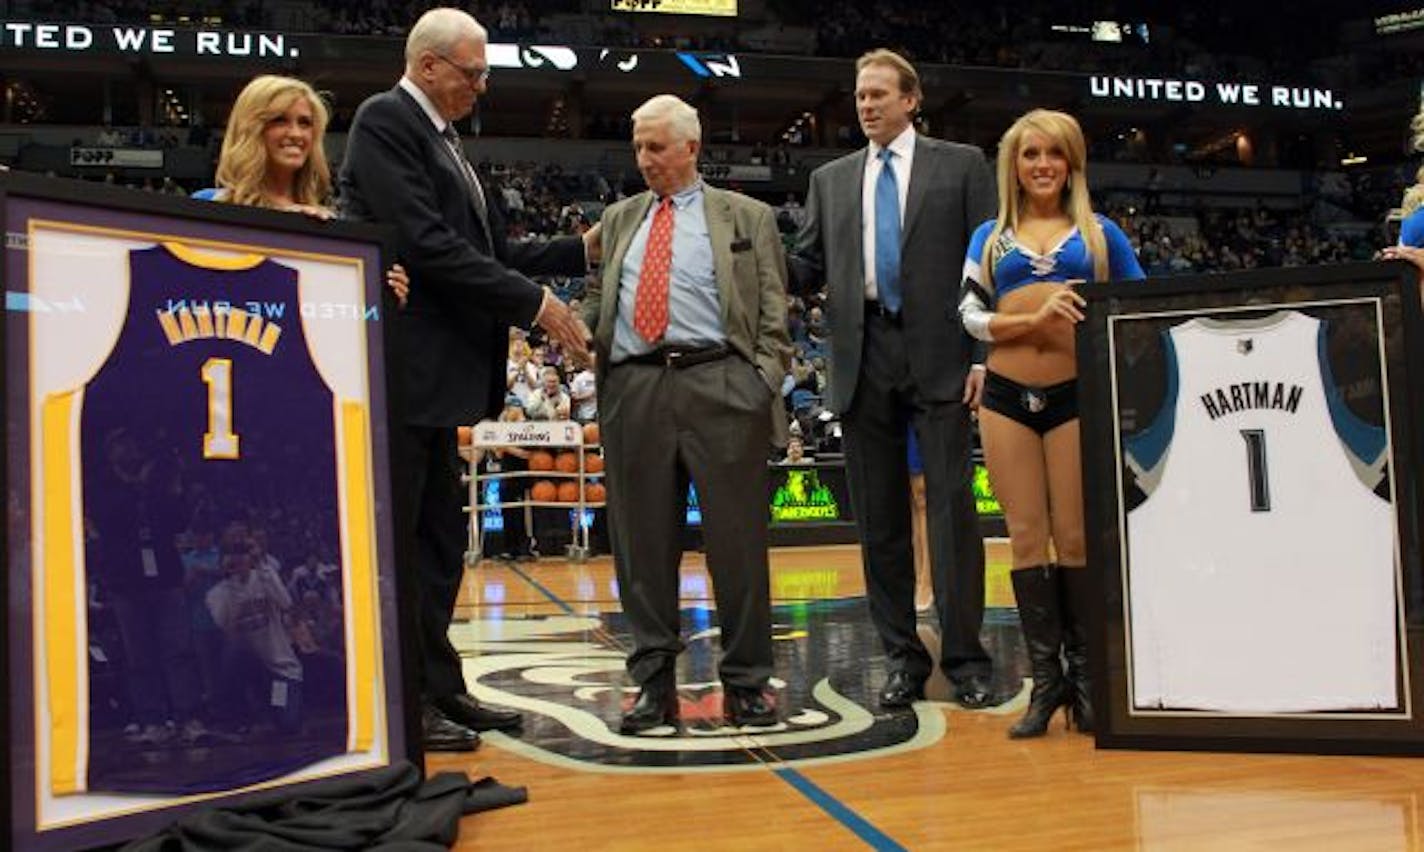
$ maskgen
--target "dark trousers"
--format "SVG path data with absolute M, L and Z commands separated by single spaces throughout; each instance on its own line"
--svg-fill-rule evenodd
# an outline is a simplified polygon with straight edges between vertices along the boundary
M 290 679 L 274 672 L 253 652 L 241 635 L 225 636 L 218 669 L 219 674 L 214 713 L 215 720 L 228 724 L 243 724 L 256 718 L 269 719 L 282 733 L 295 734 L 301 730 L 304 718 L 303 695 L 303 681 Z
M 934 665 L 916 630 L 907 451 L 907 429 L 914 427 L 923 462 L 927 494 L 928 537 L 935 602 L 942 639 L 941 667 L 952 680 L 990 672 L 991 662 L 980 640 L 985 594 L 985 560 L 972 491 L 972 462 L 969 412 L 961 402 L 927 401 L 919 394 L 912 377 L 903 332 L 897 323 L 879 316 L 867 316 L 861 368 L 852 402 L 842 421 L 847 476 L 861 540 L 866 587 L 871 617 L 893 670 L 903 670 L 917 677 L 928 676 Z
M 417 515 L 396 528 L 415 530 L 415 578 L 405 586 L 414 589 L 418 599 L 416 638 L 420 665 L 418 676 L 422 697 L 429 699 L 443 698 L 466 692 L 460 658 L 447 635 L 464 570 L 464 553 L 468 539 L 456 428 L 450 427 L 404 426 L 393 447 L 393 481 L 405 498 L 398 504 Z
M 683 647 L 680 637 L 679 578 L 688 481 L 694 482 L 699 498 L 707 563 L 712 578 L 721 636 L 720 678 L 728 687 L 763 689 L 772 673 L 772 655 L 766 493 L 766 461 L 773 394 L 751 364 L 731 356 L 683 369 L 637 364 L 611 366 L 600 390 L 600 428 L 605 447 L 610 530 L 621 603 L 633 634 L 634 649 L 628 660 L 629 673 L 640 685 L 673 674 L 676 657 Z
M 171 720 L 181 724 L 199 714 L 201 682 L 192 643 L 189 613 L 181 586 L 173 588 L 114 591 L 113 602 L 123 647 L 123 678 L 127 686 L 134 720 L 142 724 L 159 724 Z

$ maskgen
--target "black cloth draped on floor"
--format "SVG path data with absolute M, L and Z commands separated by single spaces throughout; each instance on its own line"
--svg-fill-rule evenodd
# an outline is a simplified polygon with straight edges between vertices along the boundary
M 527 788 L 502 786 L 489 777 L 472 782 L 462 773 L 440 773 L 426 780 L 412 764 L 404 762 L 354 778 L 337 779 L 308 787 L 295 796 L 291 791 L 276 791 L 256 797 L 239 808 L 208 810 L 183 818 L 157 835 L 125 845 L 122 852 L 307 852 L 336 849 L 422 852 L 449 849 L 458 837 L 461 816 L 528 801 Z

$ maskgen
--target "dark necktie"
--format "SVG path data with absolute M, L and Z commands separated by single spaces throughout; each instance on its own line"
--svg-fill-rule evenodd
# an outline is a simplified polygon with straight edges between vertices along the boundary
M 668 323 L 668 302 L 674 214 L 670 197 L 664 197 L 660 202 L 653 217 L 645 250 L 635 297 L 633 325 L 638 334 L 650 343 L 655 343 L 664 336 Z
M 900 311 L 902 302 L 899 284 L 901 227 L 897 179 L 892 164 L 894 152 L 887 148 L 882 148 L 878 155 L 882 165 L 875 189 L 875 269 L 877 293 L 880 303 L 886 310 L 896 313 Z
M 488 214 L 485 198 L 475 170 L 465 155 L 459 136 L 452 124 L 447 124 L 442 134 L 452 149 L 452 153 L 456 160 L 457 165 L 463 176 L 468 190 L 481 222 L 488 233 L 489 229 Z

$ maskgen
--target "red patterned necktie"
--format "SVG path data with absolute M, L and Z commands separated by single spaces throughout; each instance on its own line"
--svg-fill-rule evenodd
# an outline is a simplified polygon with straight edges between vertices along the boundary
M 668 300 L 674 215 L 670 197 L 664 197 L 660 202 L 652 220 L 636 293 L 633 326 L 639 335 L 650 343 L 655 343 L 664 336 L 668 323 Z

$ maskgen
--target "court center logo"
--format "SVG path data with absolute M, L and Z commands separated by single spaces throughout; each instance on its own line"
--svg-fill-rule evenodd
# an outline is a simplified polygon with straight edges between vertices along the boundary
M 922 702 L 909 712 L 882 712 L 873 700 L 881 676 L 856 646 L 869 643 L 858 608 L 832 602 L 776 608 L 776 691 L 780 722 L 770 727 L 730 727 L 722 717 L 723 689 L 716 676 L 719 632 L 706 609 L 684 609 L 685 662 L 678 684 L 681 724 L 630 736 L 618 733 L 619 717 L 636 699 L 637 689 L 626 677 L 623 627 L 620 613 L 592 616 L 567 615 L 461 623 L 452 627 L 452 639 L 465 657 L 464 666 L 471 693 L 483 702 L 518 709 L 526 715 L 525 731 L 515 736 L 489 734 L 491 741 L 536 760 L 594 771 L 667 771 L 756 769 L 770 759 L 783 763 L 856 760 L 923 748 L 941 740 L 946 730 L 942 708 Z M 835 671 L 829 671 L 827 648 L 837 648 Z

